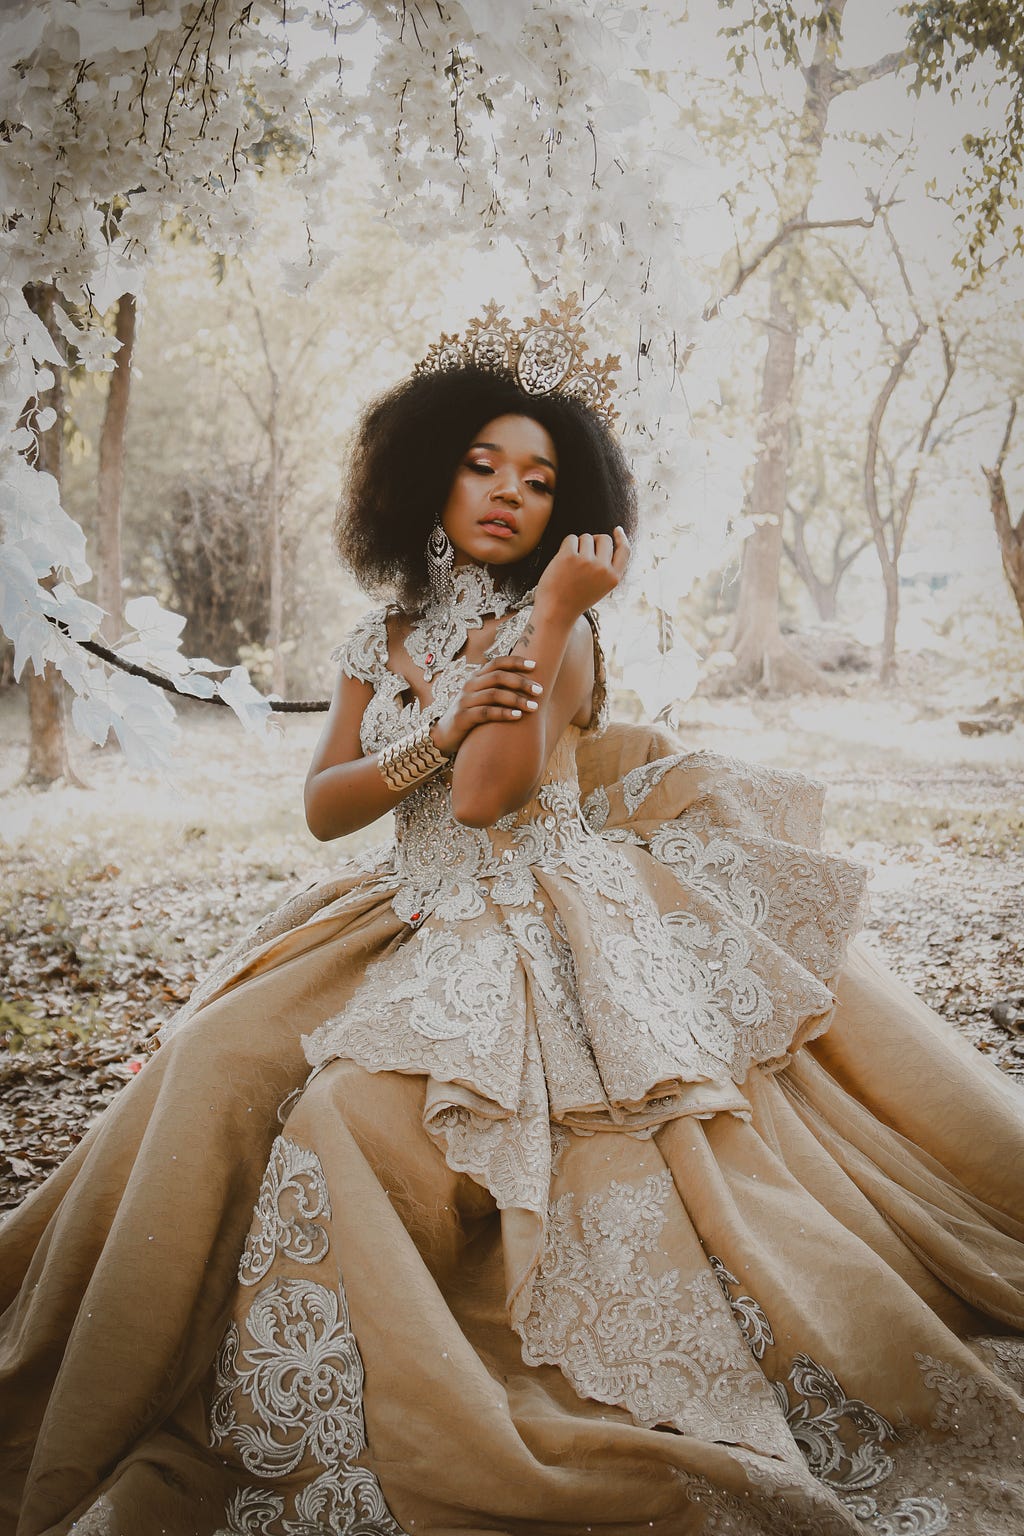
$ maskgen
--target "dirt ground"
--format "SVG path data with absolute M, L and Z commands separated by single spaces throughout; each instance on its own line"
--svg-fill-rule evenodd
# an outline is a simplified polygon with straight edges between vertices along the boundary
M 289 717 L 273 747 L 254 742 L 232 719 L 193 703 L 183 706 L 173 785 L 128 770 L 118 752 L 73 744 L 77 766 L 88 787 L 35 792 L 21 786 L 27 731 L 23 700 L 11 691 L 0 697 L 0 1041 L 0 1210 L 14 1206 L 61 1162 L 89 1124 L 147 1059 L 147 1041 L 185 998 L 209 960 L 296 885 L 388 833 L 384 824 L 329 846 L 315 843 L 301 819 L 301 785 L 320 721 Z M 779 703 L 694 699 L 683 708 L 677 728 L 684 744 L 807 771 L 829 785 L 825 843 L 873 869 L 870 940 L 890 966 L 1006 1071 L 1024 1081 L 1024 726 L 971 738 L 959 734 L 957 719 L 987 703 L 974 681 L 920 657 L 892 692 L 856 679 L 834 696 Z

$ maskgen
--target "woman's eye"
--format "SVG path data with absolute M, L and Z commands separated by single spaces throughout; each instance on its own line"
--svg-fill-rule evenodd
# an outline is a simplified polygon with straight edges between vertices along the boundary
M 490 475 L 494 473 L 493 467 L 486 463 L 477 461 L 468 461 L 467 466 L 470 470 L 478 474 Z
M 527 484 L 532 490 L 540 494 L 554 495 L 554 487 L 546 482 L 540 481 L 528 481 Z

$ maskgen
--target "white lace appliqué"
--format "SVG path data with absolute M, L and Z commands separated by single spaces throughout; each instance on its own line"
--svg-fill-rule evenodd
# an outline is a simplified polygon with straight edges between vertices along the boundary
M 557 1364 L 581 1396 L 622 1406 L 645 1428 L 660 1424 L 708 1439 L 786 1450 L 785 1426 L 764 1377 L 752 1364 L 729 1307 L 710 1272 L 682 1285 L 677 1269 L 652 1267 L 666 1221 L 666 1204 L 675 1187 L 666 1169 L 638 1184 L 611 1181 L 606 1192 L 589 1197 L 578 1208 L 571 1192 L 558 1197 L 549 1211 L 545 1252 L 534 1280 L 530 1313 L 519 1329 L 527 1364 Z
M 368 1536 L 404 1536 L 387 1509 L 376 1475 L 356 1462 L 367 1447 L 362 1401 L 364 1373 L 342 1282 L 330 1287 L 308 1278 L 277 1276 L 253 1295 L 242 1323 L 229 1323 L 218 1353 L 210 1419 L 211 1445 L 230 1444 L 242 1467 L 253 1476 L 273 1482 L 304 1468 L 309 1476 L 295 1495 L 267 1486 L 241 1487 L 228 1505 L 228 1524 L 217 1536 L 329 1536 L 341 1530 Z M 301 1264 L 322 1263 L 330 1250 L 328 1231 L 317 1218 L 330 1218 L 331 1205 L 323 1169 L 316 1154 L 284 1137 L 276 1138 L 237 1275 L 243 1286 L 256 1285 L 280 1260 Z
M 278 1250 L 296 1262 L 306 1264 L 318 1263 L 328 1252 L 328 1235 L 318 1218 L 331 1215 L 330 1199 L 319 1160 L 314 1153 L 279 1135 L 275 1140 L 254 1211 L 253 1224 L 239 1265 L 238 1278 L 243 1285 L 255 1284 L 267 1274 Z

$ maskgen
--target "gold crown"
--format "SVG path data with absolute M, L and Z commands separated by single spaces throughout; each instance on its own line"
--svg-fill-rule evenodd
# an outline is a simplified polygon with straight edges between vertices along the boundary
M 582 311 L 575 293 L 559 303 L 555 311 L 542 310 L 539 319 L 526 320 L 518 331 L 493 300 L 485 308 L 483 315 L 469 322 L 463 336 L 443 334 L 414 369 L 415 376 L 472 365 L 510 374 L 526 394 L 538 396 L 558 394 L 578 399 L 611 425 L 618 414 L 613 404 L 613 377 L 620 364 L 619 356 L 608 356 L 602 361 L 590 358 L 583 338 Z

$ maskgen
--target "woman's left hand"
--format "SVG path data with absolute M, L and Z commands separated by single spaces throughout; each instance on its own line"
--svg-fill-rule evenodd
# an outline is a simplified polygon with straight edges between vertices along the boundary
M 631 552 L 629 541 L 622 527 L 616 527 L 612 536 L 584 534 L 567 536 L 546 568 L 537 586 L 536 602 L 542 606 L 551 605 L 576 617 L 595 604 L 617 586 L 626 568 Z

